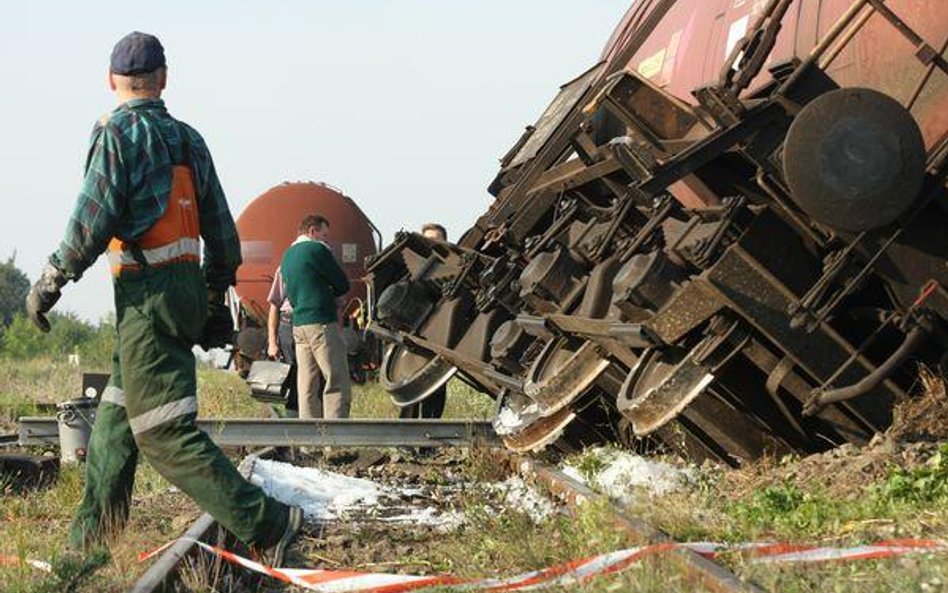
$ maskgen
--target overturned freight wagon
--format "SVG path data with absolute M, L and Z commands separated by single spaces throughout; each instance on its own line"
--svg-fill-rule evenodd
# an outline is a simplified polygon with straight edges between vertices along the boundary
M 631 6 L 597 64 L 564 87 L 505 157 L 490 190 L 497 199 L 455 246 L 405 232 L 367 266 L 374 295 L 373 328 L 390 341 L 380 372 L 397 404 L 419 400 L 456 374 L 497 398 L 496 427 L 513 450 L 617 440 L 628 446 L 662 446 L 734 463 L 769 452 L 815 451 L 849 441 L 859 442 L 890 425 L 893 405 L 909 391 L 919 362 L 944 363 L 948 309 L 948 201 L 945 186 L 948 157 L 948 3 L 938 0 L 640 0 Z

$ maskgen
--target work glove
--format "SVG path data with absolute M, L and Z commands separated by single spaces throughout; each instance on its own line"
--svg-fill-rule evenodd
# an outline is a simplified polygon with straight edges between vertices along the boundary
M 45 314 L 50 311 L 61 296 L 61 288 L 66 284 L 67 279 L 58 268 L 48 263 L 42 271 L 39 279 L 32 287 L 26 298 L 26 307 L 27 315 L 42 332 L 46 333 L 50 331 L 50 324 Z
M 234 335 L 234 327 L 230 309 L 225 305 L 224 291 L 213 289 L 208 289 L 208 312 L 204 329 L 199 344 L 205 351 L 214 348 L 222 348 L 232 343 Z

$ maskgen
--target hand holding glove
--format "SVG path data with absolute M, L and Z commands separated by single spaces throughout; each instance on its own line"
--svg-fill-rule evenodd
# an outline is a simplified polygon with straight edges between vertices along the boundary
M 234 335 L 234 324 L 230 310 L 225 304 L 224 291 L 212 289 L 208 289 L 208 313 L 203 333 L 199 344 L 205 351 L 214 348 L 222 348 L 232 343 Z
M 58 268 L 48 263 L 44 268 L 39 279 L 32 287 L 26 298 L 26 310 L 28 316 L 42 332 L 46 333 L 50 331 L 50 324 L 45 314 L 50 311 L 61 296 L 61 288 L 66 284 L 67 279 Z

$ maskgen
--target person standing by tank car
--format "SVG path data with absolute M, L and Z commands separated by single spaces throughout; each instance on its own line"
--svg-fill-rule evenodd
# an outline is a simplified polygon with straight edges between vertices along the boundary
M 267 550 L 269 561 L 278 564 L 285 549 L 302 525 L 302 510 L 279 503 L 244 478 L 204 432 L 195 427 L 197 408 L 194 343 L 206 348 L 222 346 L 232 337 L 232 320 L 223 299 L 241 262 L 237 232 L 206 144 L 198 132 L 170 116 L 161 97 L 167 78 L 164 50 L 156 37 L 135 31 L 116 43 L 110 59 L 109 84 L 120 105 L 94 125 L 81 191 L 62 242 L 26 298 L 27 313 L 43 332 L 50 331 L 47 316 L 68 280 L 77 281 L 106 249 L 113 277 L 116 313 L 116 338 L 111 379 L 102 395 L 88 449 L 84 495 L 70 531 L 69 545 L 78 552 L 102 545 L 127 520 L 139 451 L 163 477 L 193 499 L 227 529 L 257 551 Z M 201 238 L 204 242 L 204 269 L 201 265 Z
M 399 412 L 399 417 L 404 419 L 419 418 L 435 419 L 442 417 L 446 403 L 447 384 L 440 387 L 422 401 L 402 408 Z M 437 223 L 426 223 L 421 228 L 421 233 L 424 237 L 444 242 L 448 241 L 445 227 Z
M 290 365 L 290 371 L 286 379 L 290 385 L 286 396 L 285 408 L 287 417 L 299 417 L 299 406 L 297 380 L 297 365 L 295 351 L 295 344 L 292 333 L 293 329 L 292 320 L 292 307 L 287 297 L 280 267 L 276 271 L 268 296 L 269 307 L 267 325 L 267 357 L 273 360 L 282 358 L 283 362 Z
M 296 344 L 297 378 L 300 418 L 348 418 L 351 402 L 351 388 L 346 347 L 341 336 L 336 299 L 346 294 L 350 287 L 346 276 L 326 242 L 329 234 L 329 220 L 315 214 L 304 217 L 299 226 L 299 236 L 284 254 L 280 266 L 287 296 L 293 309 L 293 337 Z M 324 386 L 320 391 L 320 375 Z

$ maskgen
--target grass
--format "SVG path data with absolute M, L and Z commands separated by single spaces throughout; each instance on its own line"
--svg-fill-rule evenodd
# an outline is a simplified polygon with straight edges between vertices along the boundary
M 359 531 L 333 526 L 325 536 L 309 534 L 300 545 L 300 564 L 399 572 L 410 574 L 450 574 L 461 578 L 508 577 L 563 564 L 578 559 L 635 545 L 623 532 L 616 531 L 609 507 L 601 504 L 588 504 L 573 514 L 562 512 L 538 520 L 502 502 L 506 496 L 493 485 L 509 477 L 509 462 L 491 451 L 475 449 L 466 453 L 460 466 L 450 466 L 450 474 L 465 476 L 461 492 L 435 497 L 436 505 L 463 513 L 464 520 L 459 529 L 445 533 L 433 532 L 427 527 L 395 525 L 386 528 L 369 523 Z M 660 562 L 636 567 L 627 573 L 595 580 L 581 586 L 562 587 L 559 591 L 663 591 L 666 584 L 674 581 L 675 573 Z M 441 467 L 431 465 L 430 469 L 444 471 Z M 424 479 L 432 484 L 433 475 Z
M 84 575 L 78 570 L 82 563 L 68 558 L 64 546 L 71 516 L 82 496 L 82 479 L 80 467 L 64 467 L 55 487 L 23 496 L 3 496 L 3 521 L 0 525 L 0 554 L 51 561 L 56 570 L 48 576 L 28 567 L 0 568 L 0 579 L 9 593 L 35 593 L 68 589 L 78 591 L 125 591 L 144 568 L 137 560 L 137 554 L 174 537 L 199 515 L 197 508 L 184 497 L 169 491 L 168 486 L 149 465 L 141 464 L 137 472 L 131 519 L 127 529 L 113 538 L 109 547 L 110 559 L 100 570 Z
M 464 497 L 462 507 L 466 520 L 461 531 L 438 537 L 436 570 L 464 577 L 473 578 L 514 576 L 525 571 L 543 569 L 598 554 L 633 547 L 642 543 L 632 540 L 627 533 L 616 529 L 611 504 L 588 503 L 570 511 L 564 510 L 538 522 L 522 512 L 507 508 L 499 512 L 485 503 L 485 495 L 475 486 Z M 684 581 L 675 569 L 659 556 L 648 562 L 642 562 L 621 573 L 595 579 L 588 582 L 550 589 L 554 591 L 580 591 L 585 593 L 691 591 L 694 587 Z M 487 452 L 476 452 L 467 460 L 465 475 L 472 481 L 480 483 L 495 482 L 504 478 L 503 464 Z
M 458 379 L 451 379 L 448 384 L 448 393 L 445 407 L 444 418 L 451 418 L 489 419 L 493 417 L 494 401 L 489 397 L 477 391 Z M 375 418 L 398 418 L 398 409 L 391 403 L 391 399 L 387 392 L 376 382 L 368 382 L 362 385 L 355 385 L 351 413 L 352 417 Z
M 130 522 L 127 528 L 113 539 L 109 548 L 111 559 L 100 569 L 84 575 L 82 563 L 62 561 L 66 536 L 72 515 L 82 497 L 81 467 L 64 466 L 55 487 L 19 496 L 5 491 L 0 496 L 0 554 L 51 561 L 57 570 L 50 576 L 26 566 L 0 567 L 0 582 L 5 593 L 38 593 L 67 590 L 104 592 L 126 590 L 146 567 L 137 561 L 137 555 L 182 533 L 201 513 L 187 497 L 170 489 L 170 485 L 145 461 L 138 466 Z M 76 368 L 40 360 L 14 362 L 3 360 L 0 365 L 0 418 L 10 421 L 18 416 L 39 413 L 35 402 L 55 402 L 75 397 L 81 386 L 80 374 Z M 266 409 L 241 392 L 242 382 L 232 375 L 204 367 L 199 367 L 199 397 L 203 416 L 209 412 L 232 417 L 262 415 Z
M 6 359 L 0 359 L 0 432 L 10 432 L 15 430 L 15 421 L 18 416 L 38 414 L 37 404 L 64 401 L 79 396 L 81 389 L 81 374 L 79 369 L 59 361 L 41 360 L 17 361 Z
M 825 487 L 832 478 L 813 484 L 778 478 L 749 489 L 734 488 L 734 473 L 710 467 L 697 469 L 695 482 L 689 489 L 659 497 L 640 496 L 629 510 L 682 541 L 706 540 L 732 542 L 769 540 L 832 545 L 850 545 L 904 537 L 948 539 L 948 445 L 944 445 L 922 463 L 909 467 L 891 467 L 883 477 L 848 491 Z M 77 467 L 64 468 L 55 487 L 21 496 L 0 493 L 0 554 L 54 561 L 59 572 L 48 576 L 23 566 L 0 567 L 0 590 L 12 593 L 45 593 L 49 591 L 105 592 L 126 590 L 147 566 L 137 562 L 136 555 L 181 534 L 200 512 L 184 495 L 169 490 L 169 486 L 146 462 L 139 465 L 130 526 L 112 541 L 110 562 L 87 575 L 83 565 L 59 561 L 70 518 L 81 496 L 81 473 Z M 469 521 L 461 532 L 440 536 L 428 559 L 433 570 L 471 577 L 506 576 L 636 544 L 614 529 L 606 508 L 588 504 L 573 515 L 558 515 L 537 524 L 521 513 L 492 511 L 473 487 L 462 504 Z M 733 553 L 722 560 L 742 577 L 782 593 L 890 591 L 943 591 L 948 580 L 948 557 L 920 555 L 881 561 L 775 567 L 752 563 Z M 15 363 L 0 360 L 0 422 L 37 412 L 36 403 L 66 399 L 79 392 L 78 370 L 44 361 Z M 199 370 L 199 395 L 202 417 L 264 417 L 267 408 L 251 399 L 246 385 L 234 375 L 201 366 Z M 568 590 L 590 592 L 633 591 L 692 591 L 668 564 L 659 560 Z M 491 418 L 494 402 L 456 380 L 450 382 L 446 417 Z M 355 387 L 353 416 L 394 418 L 398 414 L 385 392 L 375 383 Z M 468 461 L 465 473 L 475 480 L 503 480 L 504 470 L 491 455 L 475 452 Z M 602 470 L 602 461 L 589 454 L 578 457 L 575 464 L 588 476 Z M 759 465 L 784 469 L 793 477 L 800 460 L 763 460 Z M 191 577 L 192 590 L 209 590 L 197 569 Z
M 706 468 L 699 472 L 697 482 L 689 489 L 659 497 L 641 496 L 629 511 L 635 515 L 641 515 L 679 541 L 715 541 L 726 542 L 773 541 L 835 546 L 857 545 L 901 538 L 948 539 L 948 445 L 942 445 L 938 453 L 923 465 L 909 469 L 893 468 L 884 479 L 842 496 L 820 486 L 802 487 L 790 481 L 769 484 L 752 491 L 736 495 L 722 472 Z M 725 555 L 724 563 L 738 574 L 770 590 L 788 593 L 891 591 L 940 591 L 948 581 L 948 558 L 944 555 L 920 555 L 886 560 L 845 563 L 801 564 L 779 567 L 755 563 L 737 554 Z
M 28 566 L 0 566 L 0 591 L 7 593 L 42 593 L 67 590 L 98 593 L 127 590 L 147 566 L 137 562 L 137 555 L 180 535 L 201 513 L 185 495 L 170 490 L 170 485 L 145 461 L 138 467 L 130 524 L 110 544 L 111 560 L 91 574 L 83 574 L 83 565 L 72 562 L 60 562 L 71 517 L 82 497 L 82 479 L 80 467 L 64 467 L 54 488 L 22 495 L 0 491 L 0 555 L 51 561 L 57 569 L 54 575 L 46 575 Z M 47 360 L 12 361 L 0 359 L 0 431 L 13 431 L 18 416 L 51 414 L 38 408 L 37 403 L 51 403 L 77 397 L 81 388 L 81 374 L 78 368 Z M 236 374 L 198 365 L 199 414 L 203 417 L 267 417 L 269 413 L 265 405 L 252 400 L 248 386 Z M 450 386 L 445 416 L 487 418 L 492 414 L 492 400 L 456 380 Z M 353 417 L 397 417 L 397 412 L 386 392 L 373 382 L 354 388 Z M 48 450 L 44 454 L 55 455 L 56 450 Z
M 52 561 L 57 570 L 55 574 L 47 576 L 30 567 L 0 567 L 0 580 L 4 593 L 36 593 L 61 590 L 70 585 L 74 591 L 124 591 L 147 566 L 138 562 L 137 555 L 179 535 L 200 515 L 199 510 L 187 497 L 170 489 L 170 485 L 146 462 L 141 462 L 137 472 L 130 523 L 110 544 L 111 561 L 94 573 L 82 576 L 82 567 L 72 562 L 57 562 L 63 551 L 71 517 L 82 497 L 82 477 L 80 467 L 64 466 L 55 487 L 19 496 L 6 492 L 1 495 L 0 554 Z M 35 402 L 55 402 L 75 397 L 82 385 L 78 369 L 41 360 L 15 362 L 0 360 L 0 419 L 9 422 L 19 416 L 39 413 Z M 266 415 L 265 407 L 251 399 L 243 382 L 235 375 L 199 365 L 198 375 L 201 416 L 253 417 Z

